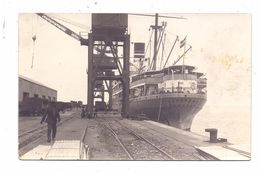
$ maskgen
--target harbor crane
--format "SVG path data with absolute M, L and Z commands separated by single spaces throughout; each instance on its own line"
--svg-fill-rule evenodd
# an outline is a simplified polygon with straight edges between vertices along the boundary
M 127 14 L 92 14 L 92 28 L 90 33 L 88 33 L 88 39 L 84 38 L 70 29 L 55 20 L 49 16 L 43 13 L 35 13 L 40 17 L 54 26 L 71 37 L 79 41 L 82 46 L 88 46 L 88 92 L 87 102 L 88 106 L 88 116 L 93 117 L 98 110 L 96 107 L 94 111 L 94 106 L 100 105 L 100 102 L 94 102 L 95 99 L 100 99 L 101 97 L 101 102 L 104 103 L 104 93 L 108 91 L 109 97 L 108 109 L 112 111 L 112 82 L 117 81 L 121 82 L 123 87 L 123 92 L 124 98 L 122 102 L 121 111 L 121 115 L 124 117 L 128 117 L 129 87 L 129 64 L 130 36 L 126 32 L 127 28 L 128 16 Z M 121 27 L 120 23 L 121 21 L 123 25 Z M 120 52 L 123 56 L 117 54 Z

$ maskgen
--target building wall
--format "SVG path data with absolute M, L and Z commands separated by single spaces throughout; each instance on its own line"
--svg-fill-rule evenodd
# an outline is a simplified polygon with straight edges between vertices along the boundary
M 23 99 L 25 91 L 27 93 L 29 93 L 29 97 L 35 97 L 35 94 L 37 94 L 39 98 L 43 98 L 44 95 L 46 99 L 54 101 L 57 101 L 57 91 L 53 89 L 47 87 L 36 83 L 23 78 L 19 77 L 19 101 L 20 103 Z

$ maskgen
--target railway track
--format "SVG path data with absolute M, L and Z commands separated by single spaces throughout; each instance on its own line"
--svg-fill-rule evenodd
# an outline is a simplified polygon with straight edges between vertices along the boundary
M 18 147 L 19 149 L 20 150 L 28 145 L 32 145 L 40 141 L 42 136 L 47 134 L 47 126 L 41 126 L 36 128 L 35 128 L 22 133 L 18 135 L 19 143 Z M 59 126 L 68 121 L 74 118 L 74 116 L 66 118 L 57 124 L 57 126 Z
M 149 140 L 148 139 L 141 136 L 127 127 L 116 121 L 116 123 L 108 122 L 106 122 L 102 121 L 104 122 L 99 122 L 102 126 L 109 130 L 113 136 L 124 151 L 130 160 L 178 160 L 166 152 Z M 129 138 L 134 141 L 135 141 L 135 146 L 137 146 L 137 150 L 133 149 L 133 143 L 129 143 Z M 121 132 L 124 131 L 123 135 L 118 132 Z M 117 124 L 121 125 L 120 126 L 119 128 L 116 124 Z M 145 153 L 141 153 L 139 152 L 144 152 L 145 150 Z M 134 137 L 135 139 L 132 138 Z
M 137 134 L 137 133 L 127 127 L 123 125 L 118 121 L 115 121 L 119 124 L 124 128 L 128 129 L 131 133 L 132 134 L 136 136 L 138 138 L 144 141 L 148 144 L 155 148 L 155 149 L 167 157 L 172 160 L 178 160 L 172 156 L 157 146 L 152 142 L 146 138 Z
M 111 124 L 104 125 L 107 126 L 105 127 L 109 129 L 114 137 L 118 142 L 129 158 L 130 160 L 134 160 L 134 157 L 133 156 L 127 148 L 122 141 L 118 136 L 116 132 L 114 131 L 110 125 Z
M 153 128 L 146 126 L 145 127 L 148 129 L 152 131 L 154 131 L 154 132 L 166 137 L 169 137 L 183 144 L 184 145 L 194 148 L 196 151 L 196 147 L 195 147 L 191 144 L 178 139 L 179 138 L 175 138 L 177 137 L 167 135 L 159 131 L 153 129 Z M 209 157 L 209 156 L 202 153 L 193 153 L 192 155 L 199 160 L 216 160 L 213 157 Z M 141 124 L 137 122 L 134 122 L 139 125 L 143 126 L 145 125 Z

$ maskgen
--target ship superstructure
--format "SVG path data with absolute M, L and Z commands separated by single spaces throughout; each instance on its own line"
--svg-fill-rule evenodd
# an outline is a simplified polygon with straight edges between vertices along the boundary
M 131 77 L 132 80 L 130 86 L 130 98 L 129 102 L 130 108 L 130 115 L 143 115 L 152 120 L 162 122 L 175 127 L 186 130 L 190 130 L 193 119 L 197 112 L 202 108 L 206 101 L 207 95 L 206 96 L 207 79 L 203 77 L 203 73 L 196 72 L 194 66 L 184 66 L 186 73 L 182 73 L 183 65 L 174 65 L 176 66 L 171 66 L 158 71 L 150 71 Z M 121 87 L 119 83 L 113 87 L 113 109 L 120 110 L 121 105 Z

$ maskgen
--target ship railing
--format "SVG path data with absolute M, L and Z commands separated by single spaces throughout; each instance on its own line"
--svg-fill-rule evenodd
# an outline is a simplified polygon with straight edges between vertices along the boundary
M 130 100 L 141 101 L 141 100 L 152 99 L 167 98 L 172 98 L 174 96 L 176 98 L 180 97 L 178 98 L 190 97 L 197 98 L 206 99 L 206 95 L 204 94 L 197 94 L 191 93 L 193 94 L 181 93 L 166 93 L 162 94 L 157 94 L 153 95 L 141 96 L 133 98 L 130 98 Z
M 163 81 L 172 80 L 170 81 L 179 80 L 197 80 L 198 78 L 197 79 L 197 74 L 181 74 L 183 73 L 178 74 L 174 73 L 174 75 L 171 74 L 163 76 Z
M 203 90 L 190 87 L 166 87 L 168 88 L 163 88 L 159 90 L 159 94 L 172 93 L 180 93 L 195 94 L 206 94 L 206 91 Z M 156 94 L 158 93 L 154 93 L 152 94 Z

